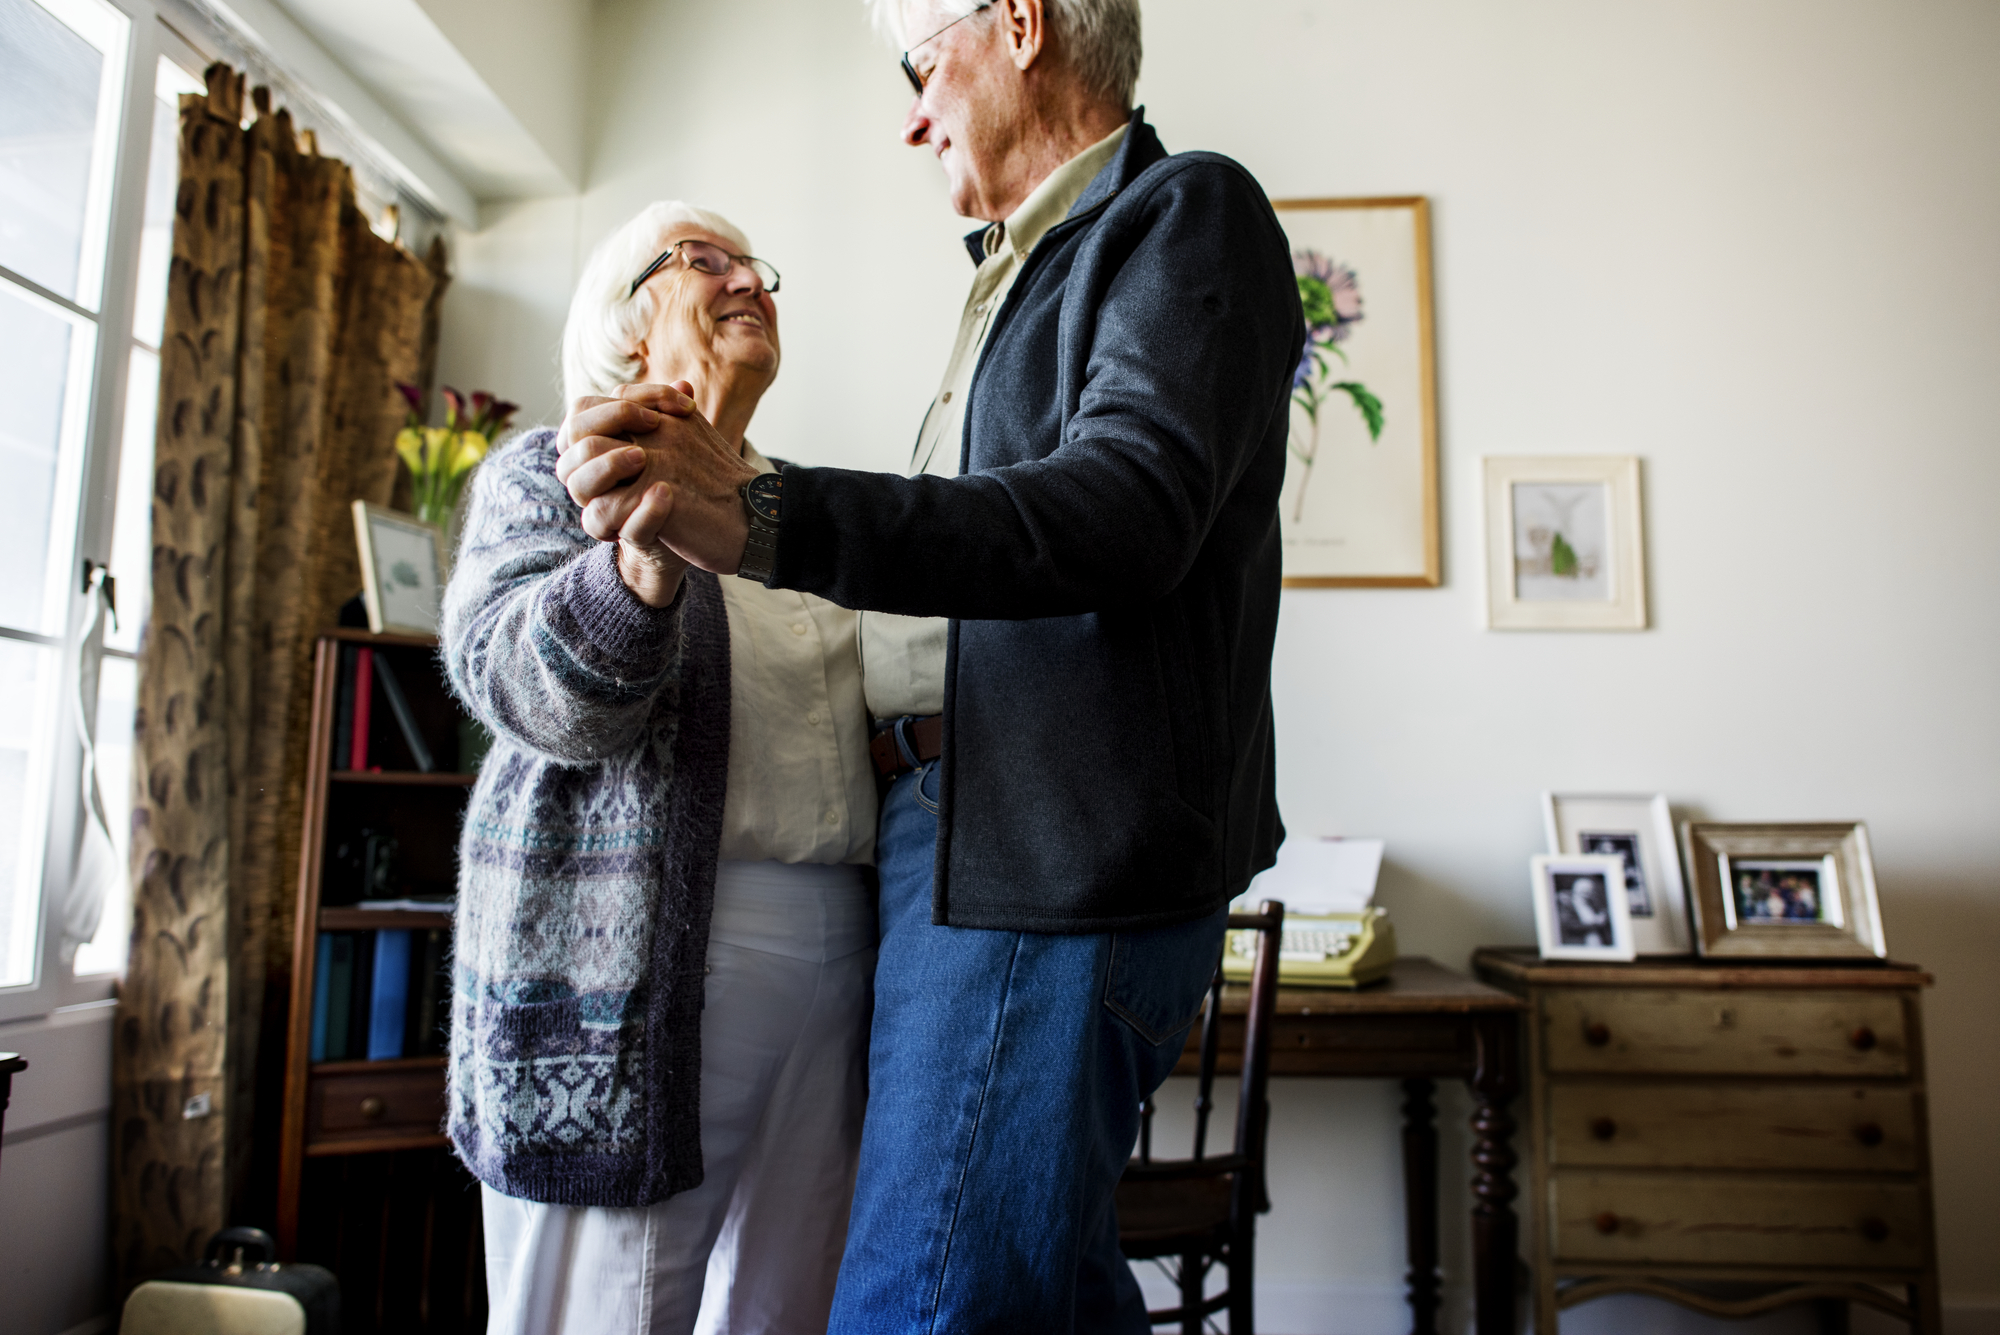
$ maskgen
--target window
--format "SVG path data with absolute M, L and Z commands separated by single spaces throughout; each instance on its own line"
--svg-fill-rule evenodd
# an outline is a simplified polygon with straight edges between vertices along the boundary
M 123 961 L 129 909 L 121 876 L 108 897 L 94 941 L 65 943 L 59 918 L 87 829 L 78 718 L 87 710 L 96 725 L 98 781 L 120 869 L 127 830 L 136 645 L 149 581 L 148 532 L 154 406 L 177 156 L 177 94 L 202 86 L 187 67 L 200 59 L 143 9 L 140 19 L 104 0 L 0 0 L 0 567 L 9 573 L 0 583 L 0 1019 L 101 997 Z M 117 624 L 80 643 L 94 605 L 86 593 L 86 566 L 107 565 L 118 594 Z

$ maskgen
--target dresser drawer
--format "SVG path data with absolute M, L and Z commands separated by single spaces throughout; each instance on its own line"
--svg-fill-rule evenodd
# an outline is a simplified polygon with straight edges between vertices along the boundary
M 1679 1084 L 1556 1078 L 1548 1084 L 1549 1162 L 1559 1166 L 1576 1166 L 1910 1172 L 1918 1167 L 1914 1094 L 1908 1088 L 1882 1088 L 1829 1082 L 1791 1083 L 1688 1082 Z
M 1544 992 L 1539 1015 L 1545 1067 L 1551 1072 L 1761 1075 L 1901 1076 L 1908 1071 L 1902 1000 L 1897 996 L 1857 992 L 1764 992 L 1709 990 L 1576 988 Z
M 1904 1269 L 1924 1265 L 1925 1234 L 1919 1189 L 1910 1183 L 1818 1182 L 1709 1175 L 1668 1176 L 1569 1170 L 1552 1173 L 1549 1184 L 1551 1244 L 1555 1261 Z
M 429 1137 L 441 1139 L 446 1109 L 444 1072 L 441 1065 L 427 1062 L 417 1067 L 316 1072 L 309 1077 L 307 1104 L 307 1139 L 309 1147 L 323 1151 L 334 1146 L 366 1148 L 364 1142 L 389 1141 L 404 1143 Z

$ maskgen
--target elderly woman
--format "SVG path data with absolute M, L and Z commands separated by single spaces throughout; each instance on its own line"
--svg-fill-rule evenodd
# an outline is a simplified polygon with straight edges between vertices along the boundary
M 862 1113 L 875 914 L 868 882 L 877 811 L 852 613 L 818 598 L 688 569 L 636 521 L 616 544 L 592 541 L 560 480 L 554 432 L 537 429 L 498 447 L 479 470 L 444 608 L 443 649 L 455 690 L 498 739 L 480 773 L 462 835 L 448 1133 L 482 1191 L 493 1332 L 575 1333 L 823 1330 L 844 1240 Z M 670 202 L 647 207 L 593 253 L 574 296 L 562 347 L 565 390 L 572 402 L 632 382 L 685 383 L 705 416 L 761 470 L 771 467 L 743 435 L 779 364 L 774 272 L 724 218 Z

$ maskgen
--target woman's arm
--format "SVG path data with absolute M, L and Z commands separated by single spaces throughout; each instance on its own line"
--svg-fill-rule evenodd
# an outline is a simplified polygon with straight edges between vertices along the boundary
M 553 472 L 557 454 L 554 432 L 540 429 L 497 447 L 478 469 L 442 611 L 442 650 L 454 691 L 483 724 L 522 746 L 566 764 L 595 762 L 632 746 L 651 713 L 656 695 L 678 672 L 681 596 L 662 608 L 649 606 L 629 590 L 617 567 L 617 544 L 594 541 L 581 528 L 579 510 Z

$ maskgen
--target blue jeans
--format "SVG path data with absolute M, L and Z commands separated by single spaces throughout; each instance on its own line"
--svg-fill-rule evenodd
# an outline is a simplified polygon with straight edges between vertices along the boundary
M 1140 1290 L 1118 1248 L 1113 1192 L 1136 1141 L 1140 1106 L 1172 1070 L 1216 964 L 1227 910 L 1189 924 L 1147 931 L 1068 935 L 940 927 L 931 924 L 937 777 L 935 764 L 896 780 L 884 800 L 878 844 L 881 930 L 869 1064 L 870 1091 L 850 1227 L 828 1335 L 1142 1333 L 1149 1330 Z

